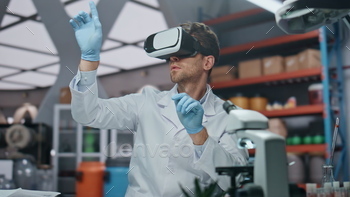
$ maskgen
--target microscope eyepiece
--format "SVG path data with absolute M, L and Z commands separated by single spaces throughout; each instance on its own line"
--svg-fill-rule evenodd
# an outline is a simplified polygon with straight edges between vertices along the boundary
M 225 101 L 223 105 L 223 109 L 227 112 L 228 115 L 232 109 L 233 110 L 237 109 L 237 105 L 236 107 L 232 102 L 228 100 L 229 101 Z

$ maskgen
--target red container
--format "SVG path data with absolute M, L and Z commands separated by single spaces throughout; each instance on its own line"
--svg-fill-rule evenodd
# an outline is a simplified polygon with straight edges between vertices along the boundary
M 98 162 L 81 162 L 78 168 L 76 176 L 76 197 L 103 197 L 103 187 L 104 181 L 105 167 L 104 163 Z
M 319 84 L 313 84 L 309 86 L 308 91 L 309 99 L 309 103 L 313 105 L 314 104 L 322 104 L 323 102 L 323 86 L 320 82 Z

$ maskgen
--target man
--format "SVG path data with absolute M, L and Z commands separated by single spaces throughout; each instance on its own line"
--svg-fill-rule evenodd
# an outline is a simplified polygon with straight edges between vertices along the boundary
M 207 82 L 210 70 L 217 62 L 219 54 L 219 49 L 217 37 L 207 26 L 201 23 L 187 23 L 182 25 L 183 29 L 198 40 L 204 52 L 199 51 L 188 58 L 172 56 L 168 59 L 171 79 L 176 85 L 169 91 L 162 92 L 149 88 L 145 88 L 142 94 L 133 94 L 118 98 L 102 99 L 97 98 L 96 72 L 99 62 L 99 55 L 101 44 L 101 25 L 98 19 L 98 14 L 94 4 L 90 3 L 92 18 L 86 12 L 81 12 L 69 21 L 75 31 L 78 43 L 81 49 L 82 55 L 78 74 L 73 79 L 70 84 L 72 95 L 72 116 L 78 122 L 92 127 L 103 128 L 111 128 L 124 130 L 129 129 L 136 131 L 134 149 L 130 164 L 129 184 L 126 196 L 182 196 L 180 186 L 189 189 L 188 193 L 194 192 L 194 179 L 198 178 L 203 188 L 216 180 L 221 190 L 226 190 L 230 185 L 229 177 L 219 176 L 215 171 L 215 167 L 220 166 L 246 165 L 246 157 L 242 151 L 237 149 L 236 142 L 232 135 L 228 135 L 225 131 L 227 115 L 222 108 L 223 101 L 213 94 Z

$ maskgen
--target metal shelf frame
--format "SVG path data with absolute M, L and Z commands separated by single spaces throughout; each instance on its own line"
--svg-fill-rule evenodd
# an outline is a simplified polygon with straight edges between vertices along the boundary
M 327 37 L 327 31 L 329 31 L 325 26 L 320 29 L 320 39 L 321 59 L 323 67 L 323 80 L 322 78 L 323 90 L 324 112 L 325 140 L 326 144 L 328 144 L 327 148 L 328 156 L 331 152 L 331 148 L 333 132 L 336 117 L 339 117 L 340 123 L 338 133 L 340 138 L 341 144 L 342 149 L 339 157 L 337 162 L 334 167 L 334 172 L 335 178 L 339 180 L 340 178 L 344 181 L 349 181 L 349 161 L 347 152 L 348 150 L 347 135 L 347 131 L 345 107 L 344 81 L 343 78 L 344 73 L 343 70 L 342 55 L 340 35 L 340 27 L 338 22 L 333 25 L 335 31 L 333 32 L 335 40 L 332 49 L 328 52 Z M 331 68 L 330 61 L 333 56 L 335 56 L 336 62 L 336 76 L 333 80 L 331 77 Z M 338 105 L 339 113 L 338 113 L 332 109 L 331 98 L 336 98 Z M 332 86 L 333 90 L 330 89 L 332 83 L 336 85 Z M 327 158 L 327 163 L 329 162 L 329 158 Z
M 70 113 L 71 108 L 71 104 L 56 104 L 54 107 L 54 112 L 53 143 L 53 147 L 54 153 L 52 157 L 53 158 L 52 162 L 54 175 L 53 178 L 54 186 L 53 190 L 57 192 L 58 186 L 58 179 L 60 178 L 58 175 L 59 167 L 59 163 L 60 159 L 65 158 L 69 158 L 75 160 L 76 166 L 73 168 L 77 169 L 78 165 L 82 162 L 84 157 L 90 157 L 99 158 L 99 162 L 105 162 L 107 156 L 104 152 L 107 146 L 107 139 L 108 131 L 102 129 L 98 130 L 99 138 L 99 152 L 87 153 L 83 152 L 83 142 L 84 126 L 77 123 L 76 127 L 70 128 L 68 133 L 66 128 L 60 128 L 60 119 L 62 116 L 62 111 L 69 111 Z M 60 138 L 62 134 L 74 134 L 75 131 L 76 137 L 75 151 L 71 152 L 60 152 Z M 97 133 L 97 131 L 93 131 L 93 133 Z

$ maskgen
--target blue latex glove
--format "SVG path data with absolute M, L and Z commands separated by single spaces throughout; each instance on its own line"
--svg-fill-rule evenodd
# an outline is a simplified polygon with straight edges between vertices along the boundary
M 75 32 L 76 39 L 80 48 L 81 52 L 81 59 L 89 61 L 100 61 L 100 52 L 102 41 L 102 29 L 101 24 L 98 17 L 98 12 L 94 3 L 90 1 L 91 17 L 87 13 L 82 11 L 72 19 L 69 21 L 73 28 Z
M 202 122 L 204 111 L 199 101 L 196 100 L 190 97 L 188 94 L 184 93 L 180 93 L 180 94 L 173 95 L 172 98 L 175 102 L 177 113 L 180 120 L 183 125 L 189 134 L 195 134 L 201 131 L 204 127 L 202 126 Z

